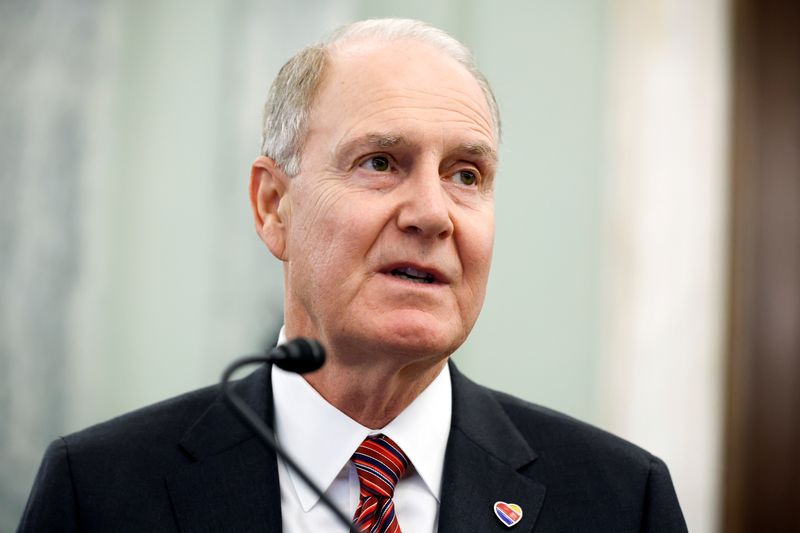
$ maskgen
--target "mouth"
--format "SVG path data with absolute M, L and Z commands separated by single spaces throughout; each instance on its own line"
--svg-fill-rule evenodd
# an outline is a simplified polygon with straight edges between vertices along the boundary
M 437 276 L 436 272 L 406 265 L 388 269 L 383 273 L 415 283 L 424 284 L 433 284 L 442 282 L 441 276 Z

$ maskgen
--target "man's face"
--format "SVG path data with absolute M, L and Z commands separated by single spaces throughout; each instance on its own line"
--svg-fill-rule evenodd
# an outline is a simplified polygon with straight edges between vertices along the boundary
M 288 336 L 306 335 L 319 338 L 341 357 L 373 356 L 390 353 L 402 358 L 441 357 L 451 354 L 466 338 L 482 307 L 490 265 L 494 228 L 493 180 L 496 163 L 496 143 L 488 105 L 475 79 L 462 67 L 439 51 L 417 42 L 378 43 L 362 40 L 337 49 L 313 107 L 299 174 L 290 180 L 281 208 L 285 238 L 286 323 Z

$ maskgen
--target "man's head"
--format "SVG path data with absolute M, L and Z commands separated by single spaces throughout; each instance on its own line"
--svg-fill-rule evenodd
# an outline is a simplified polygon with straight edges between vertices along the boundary
M 251 195 L 258 232 L 273 254 L 284 262 L 286 327 L 289 336 L 305 335 L 318 337 L 345 365 L 391 353 L 394 365 L 422 359 L 440 360 L 463 343 L 479 313 L 483 301 L 492 250 L 494 223 L 493 185 L 499 129 L 496 106 L 487 85 L 474 67 L 467 49 L 442 32 L 415 21 L 367 21 L 344 28 L 326 43 L 301 51 L 283 67 L 270 92 L 265 113 L 264 155 L 255 161 L 251 178 Z
M 382 41 L 409 40 L 425 43 L 441 51 L 463 66 L 478 82 L 490 108 L 496 140 L 499 144 L 501 127 L 499 112 L 495 98 L 487 81 L 477 67 L 470 51 L 461 43 L 445 32 L 420 21 L 409 19 L 371 19 L 353 23 L 343 27 L 321 42 L 305 47 L 286 62 L 279 72 L 268 94 L 263 117 L 261 154 L 275 161 L 290 176 L 295 176 L 298 172 L 307 129 L 310 110 L 330 64 L 331 55 L 338 47 L 350 41 L 374 39 Z

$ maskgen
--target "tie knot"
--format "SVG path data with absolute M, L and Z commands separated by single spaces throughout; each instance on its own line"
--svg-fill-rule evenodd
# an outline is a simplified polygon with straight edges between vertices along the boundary
M 361 497 L 372 496 L 382 498 L 392 498 L 395 487 L 398 481 L 404 474 L 408 466 L 408 459 L 396 443 L 383 434 L 367 437 L 353 455 L 352 460 L 357 470 L 360 483 Z

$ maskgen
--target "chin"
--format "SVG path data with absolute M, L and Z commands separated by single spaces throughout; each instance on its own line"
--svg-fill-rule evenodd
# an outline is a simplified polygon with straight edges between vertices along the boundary
M 393 352 L 407 357 L 416 359 L 434 356 L 438 359 L 454 352 L 466 338 L 466 334 L 461 331 L 455 331 L 451 328 L 431 327 L 430 323 L 423 324 L 415 323 L 394 323 L 380 329 L 380 333 L 373 338 L 375 349 Z

